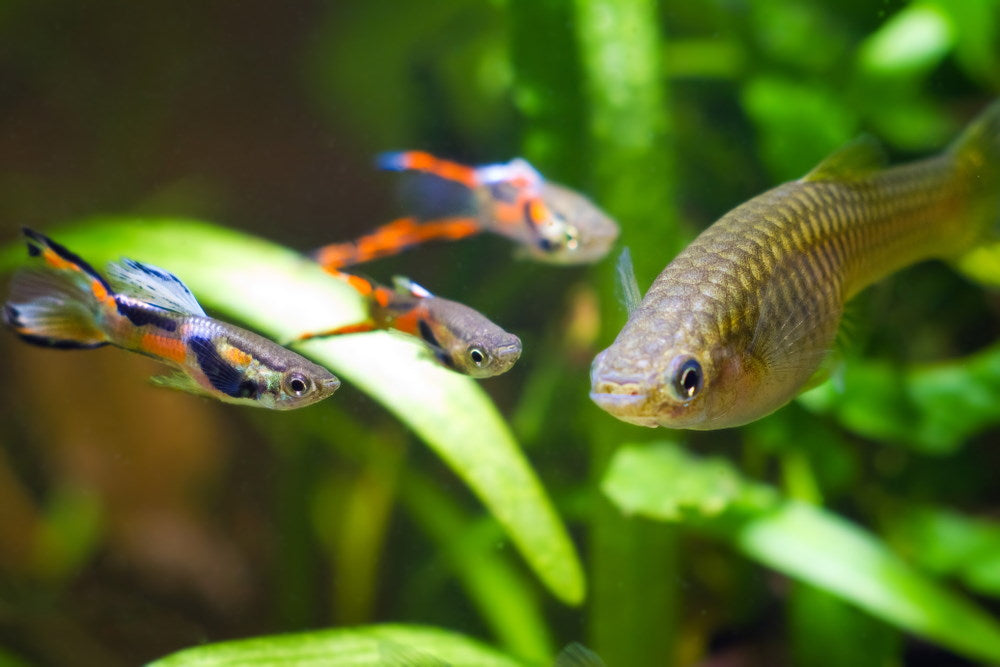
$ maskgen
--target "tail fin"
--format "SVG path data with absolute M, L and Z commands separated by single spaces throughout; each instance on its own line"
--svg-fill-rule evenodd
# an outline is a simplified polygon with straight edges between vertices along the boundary
M 43 259 L 44 266 L 27 267 L 17 272 L 12 280 L 10 296 L 3 309 L 3 320 L 25 341 L 39 345 L 61 348 L 88 348 L 101 346 L 110 342 L 100 323 L 104 308 L 114 303 L 114 295 L 107 283 L 89 264 L 62 246 L 35 231 L 24 228 L 29 255 Z
M 342 268 L 397 254 L 427 241 L 440 239 L 455 240 L 474 235 L 481 230 L 476 220 L 469 217 L 460 217 L 436 220 L 422 223 L 411 217 L 402 217 L 383 225 L 354 241 L 332 244 L 321 247 L 311 255 L 327 271 L 333 273 Z
M 972 211 L 974 223 L 981 226 L 982 232 L 971 249 L 956 258 L 956 266 L 969 278 L 987 285 L 1000 286 L 1000 99 L 981 113 L 953 143 L 949 150 L 962 170 L 967 171 L 974 183 L 972 196 L 975 200 Z
M 1000 171 L 1000 138 L 1000 100 L 997 100 L 979 114 L 949 147 L 949 151 L 959 158 L 981 165 L 992 163 L 993 168 Z
M 432 174 L 441 178 L 458 183 L 472 189 L 480 185 L 475 168 L 446 160 L 440 159 L 428 153 L 420 151 L 401 151 L 381 153 L 376 159 L 376 164 L 380 169 L 392 171 L 418 171 Z

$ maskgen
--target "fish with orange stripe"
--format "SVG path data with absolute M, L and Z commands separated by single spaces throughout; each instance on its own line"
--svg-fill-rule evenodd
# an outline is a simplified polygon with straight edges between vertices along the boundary
M 380 285 L 359 276 L 336 271 L 335 276 L 349 284 L 367 300 L 368 317 L 365 321 L 321 332 L 304 334 L 298 340 L 382 330 L 395 330 L 421 339 L 431 351 L 438 362 L 450 369 L 477 378 L 484 378 L 499 375 L 510 369 L 521 355 L 521 340 L 515 335 L 507 332 L 477 311 L 460 303 L 438 297 L 409 279 L 396 276 L 394 289 Z
M 327 370 L 259 335 L 207 316 L 187 287 L 171 272 L 127 258 L 108 265 L 107 279 L 74 253 L 38 232 L 24 228 L 29 256 L 41 261 L 17 271 L 12 281 L 10 296 L 3 308 L 3 321 L 24 340 L 35 345 L 67 349 L 95 348 L 109 344 L 148 356 L 180 370 L 174 376 L 152 378 L 159 385 L 215 398 L 224 402 L 282 410 L 303 407 L 327 397 L 339 387 L 340 381 Z
M 394 254 L 430 240 L 458 240 L 486 231 L 507 237 L 519 245 L 522 254 L 538 261 L 557 264 L 579 264 L 597 261 L 606 255 L 619 233 L 618 225 L 587 198 L 568 188 L 545 180 L 538 171 L 523 159 L 515 159 L 507 163 L 472 167 L 444 160 L 420 151 L 384 153 L 377 162 L 385 170 L 414 172 L 432 176 L 461 186 L 465 194 L 458 214 L 424 220 L 416 216 L 399 218 L 354 241 L 323 246 L 313 254 L 318 262 L 330 271 Z M 430 200 L 432 188 L 424 188 L 420 195 Z

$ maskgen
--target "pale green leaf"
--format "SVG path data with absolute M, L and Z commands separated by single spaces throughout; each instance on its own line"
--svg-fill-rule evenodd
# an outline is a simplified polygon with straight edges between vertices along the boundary
M 722 468 L 717 460 L 696 458 L 669 444 L 624 447 L 618 452 L 602 485 L 612 500 L 629 512 L 666 522 L 680 520 L 727 541 L 750 558 L 776 570 L 838 596 L 889 623 L 973 658 L 1000 661 L 1000 625 L 989 615 L 897 556 L 876 535 L 821 508 L 790 500 L 777 500 L 772 504 L 740 501 L 744 498 L 778 496 L 768 485 L 733 478 L 733 472 L 719 473 Z M 718 493 L 707 483 L 714 479 L 723 481 L 730 489 L 735 485 L 740 491 L 726 493 L 728 510 L 716 513 Z M 713 511 L 684 517 L 677 512 L 677 503 L 663 503 L 662 497 L 683 497 L 682 507 L 709 507 Z M 678 495 L 677 487 L 686 477 L 702 480 Z M 621 498 L 624 488 L 630 492 Z
M 431 627 L 400 625 L 375 625 L 353 628 L 270 636 L 225 642 L 186 649 L 152 663 L 149 667 L 238 667 L 253 665 L 257 667 L 294 665 L 298 667 L 353 667 L 374 666 L 383 667 L 423 665 L 430 667 L 438 665 L 474 665 L 482 667 L 523 667 L 524 663 L 513 660 L 478 642 L 459 634 Z
M 719 458 L 702 461 L 693 466 L 689 455 L 675 444 L 622 448 L 614 457 L 602 484 L 602 489 L 626 514 L 637 514 L 674 522 L 685 517 L 713 517 L 737 505 L 758 503 L 767 506 L 770 494 L 759 486 L 746 483 L 737 470 L 726 460 Z
M 365 391 L 416 432 L 468 484 L 500 522 L 533 569 L 554 594 L 567 603 L 578 604 L 585 595 L 585 583 L 578 557 L 565 529 L 539 481 L 489 397 L 474 380 L 436 365 L 421 344 L 387 332 L 312 341 L 299 349 L 334 372 L 342 380 Z M 360 298 L 347 286 L 328 277 L 316 264 L 294 251 L 242 233 L 194 221 L 153 219 L 149 220 L 96 220 L 51 235 L 97 267 L 124 255 L 161 266 L 177 274 L 204 305 L 224 318 L 237 320 L 276 340 L 290 340 L 298 334 L 351 323 L 364 318 Z M 0 269 L 13 265 L 14 250 L 0 258 Z
M 944 452 L 955 450 L 969 437 L 1000 422 L 1000 346 L 994 346 L 979 353 L 947 362 L 901 368 L 875 359 L 859 359 L 848 362 L 837 382 L 828 382 L 800 396 L 799 401 L 812 412 L 834 416 L 845 428 L 869 438 L 901 444 L 925 451 Z

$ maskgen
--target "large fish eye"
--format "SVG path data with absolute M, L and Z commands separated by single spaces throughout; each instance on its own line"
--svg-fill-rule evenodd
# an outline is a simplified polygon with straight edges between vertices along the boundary
M 482 367 L 485 363 L 487 359 L 487 355 L 485 351 L 478 347 L 473 346 L 469 348 L 468 352 L 469 358 L 475 366 Z
M 703 387 L 703 372 L 700 363 L 692 357 L 683 356 L 675 359 L 671 366 L 673 370 L 669 380 L 671 388 L 677 398 L 683 401 L 693 399 Z
M 286 391 L 294 396 L 299 397 L 305 394 L 311 390 L 311 382 L 306 376 L 301 373 L 295 372 L 286 377 L 285 382 Z

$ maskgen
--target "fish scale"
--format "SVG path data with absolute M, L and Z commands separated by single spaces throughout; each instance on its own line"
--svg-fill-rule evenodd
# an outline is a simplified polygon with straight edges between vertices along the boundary
M 833 344 L 845 303 L 865 287 L 907 265 L 929 258 L 954 259 L 984 238 L 1000 217 L 1000 105 L 994 104 L 951 147 L 938 156 L 890 168 L 880 168 L 880 150 L 869 141 L 854 142 L 821 163 L 801 180 L 779 185 L 730 211 L 696 238 L 658 276 L 612 346 L 596 357 L 592 370 L 592 399 L 620 419 L 641 425 L 692 428 L 718 428 L 738 425 L 766 415 L 792 398 L 817 371 Z

